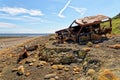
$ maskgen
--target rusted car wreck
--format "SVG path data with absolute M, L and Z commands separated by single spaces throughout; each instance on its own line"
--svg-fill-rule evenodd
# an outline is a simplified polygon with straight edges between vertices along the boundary
M 81 42 L 89 41 L 93 41 L 97 40 L 96 41 L 100 40 L 102 35 L 104 34 L 105 36 L 107 33 L 111 33 L 112 29 L 112 25 L 111 18 L 107 16 L 101 15 L 95 15 L 97 16 L 92 16 L 86 17 L 79 19 L 74 20 L 73 22 L 69 27 L 69 28 L 61 30 L 55 32 L 56 34 L 56 38 L 59 43 L 63 43 L 65 41 L 72 40 L 74 42 L 83 43 Z M 109 22 L 109 28 L 107 25 L 107 27 L 100 25 L 105 22 Z

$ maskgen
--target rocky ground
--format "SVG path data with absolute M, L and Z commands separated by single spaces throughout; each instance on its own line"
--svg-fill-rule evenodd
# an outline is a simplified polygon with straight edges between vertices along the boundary
M 120 78 L 120 37 L 119 35 L 115 35 L 109 36 L 109 39 L 104 41 L 104 42 L 96 44 L 89 42 L 85 45 L 80 45 L 76 43 L 71 43 L 57 44 L 55 39 L 53 35 L 48 36 L 38 37 L 28 42 L 23 45 L 20 45 L 13 49 L 7 52 L 1 54 L 0 59 L 0 80 L 119 80 Z

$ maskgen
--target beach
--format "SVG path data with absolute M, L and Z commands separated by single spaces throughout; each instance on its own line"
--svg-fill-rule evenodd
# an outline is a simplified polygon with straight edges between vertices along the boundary
M 30 37 L 10 37 L 8 38 L 4 38 L 0 39 L 0 50 L 11 47 L 12 46 L 16 46 L 18 44 L 22 43 L 27 40 L 32 38 Z

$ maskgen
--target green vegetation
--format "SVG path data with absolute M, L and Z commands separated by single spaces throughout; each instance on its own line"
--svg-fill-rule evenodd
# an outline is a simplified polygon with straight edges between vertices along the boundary
M 120 18 L 113 18 L 112 21 L 113 31 L 112 32 L 116 34 L 120 34 Z
M 120 34 L 120 14 L 118 14 L 118 15 L 112 18 L 112 33 L 116 34 Z M 105 22 L 100 25 L 107 27 L 110 25 L 109 22 Z

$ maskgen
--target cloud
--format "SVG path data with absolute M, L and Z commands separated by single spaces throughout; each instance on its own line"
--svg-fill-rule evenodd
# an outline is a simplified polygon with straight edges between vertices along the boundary
M 30 16 L 26 15 L 17 16 L 13 16 L 6 14 L 1 14 L 0 12 L 0 19 L 11 20 L 15 21 L 26 22 L 30 23 L 39 22 L 40 23 L 41 22 L 45 22 L 46 23 L 50 21 L 46 20 L 45 20 L 39 17 Z
M 60 18 L 64 18 L 65 16 L 62 14 L 69 5 L 71 1 L 72 0 L 68 0 L 68 1 L 65 5 L 60 11 L 58 14 L 58 15 Z
M 13 7 L 15 8 L 9 7 L 2 7 L 4 8 L 0 8 L 0 12 L 4 12 L 9 14 L 12 15 L 26 14 L 28 14 L 32 16 L 43 16 L 44 14 L 39 10 L 27 9 L 23 8 L 19 8 Z
M 81 8 L 70 6 L 69 7 L 73 9 L 77 12 L 80 13 L 81 17 L 87 10 L 86 8 Z
M 17 27 L 17 25 L 10 23 L 0 22 L 0 28 L 12 28 Z

